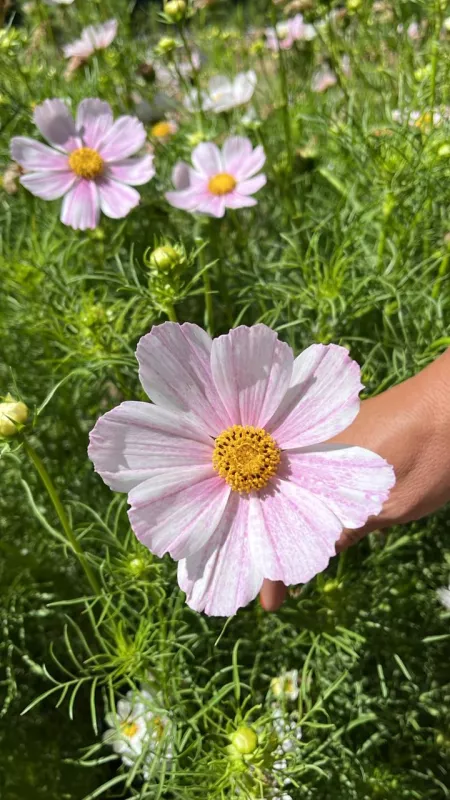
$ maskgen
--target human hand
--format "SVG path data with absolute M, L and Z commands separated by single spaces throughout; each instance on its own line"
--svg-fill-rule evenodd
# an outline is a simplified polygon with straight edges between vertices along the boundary
M 416 376 L 374 398 L 364 401 L 354 422 L 343 432 L 332 439 L 332 443 L 360 446 L 376 452 L 394 466 L 396 482 L 380 514 L 376 517 L 370 517 L 365 526 L 357 530 L 344 530 L 336 545 L 336 553 L 340 552 L 364 537 L 367 533 L 416 520 L 438 509 L 450 499 L 450 349 L 437 360 Z M 271 611 L 278 609 L 284 601 L 287 590 L 282 582 L 265 580 L 260 593 L 260 600 L 264 610 Z

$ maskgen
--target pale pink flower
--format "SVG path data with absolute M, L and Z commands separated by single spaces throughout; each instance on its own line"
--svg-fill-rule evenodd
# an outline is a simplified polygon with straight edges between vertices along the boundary
M 314 73 L 311 84 L 312 91 L 319 93 L 323 93 L 329 88 L 335 86 L 337 82 L 337 76 L 327 67 L 323 67 Z
M 26 137 L 14 137 L 11 143 L 11 156 L 26 171 L 20 181 L 31 193 L 45 200 L 53 200 L 64 196 L 61 213 L 61 222 L 74 228 L 83 230 L 97 227 L 101 211 L 107 216 L 114 219 L 125 217 L 140 201 L 139 193 L 131 186 L 146 184 L 154 176 L 153 158 L 150 154 L 129 158 L 144 146 L 147 134 L 141 122 L 130 116 L 119 117 L 115 122 L 109 104 L 101 100 L 88 98 L 79 103 L 75 122 L 65 103 L 59 99 L 48 99 L 34 110 L 34 122 L 52 147 Z
M 213 76 L 208 83 L 208 88 L 205 92 L 200 92 L 200 98 L 196 89 L 192 88 L 184 100 L 184 104 L 187 109 L 191 111 L 198 109 L 199 103 L 204 110 L 210 110 L 217 113 L 224 112 L 248 103 L 251 99 L 255 91 L 257 80 L 256 73 L 252 70 L 240 73 L 233 79 L 220 75 Z
M 313 25 L 304 23 L 303 16 L 300 12 L 292 18 L 277 24 L 275 28 L 270 28 L 266 29 L 266 42 L 268 47 L 272 50 L 276 51 L 279 49 L 290 49 L 296 41 L 310 41 L 316 37 L 316 31 Z
M 116 19 L 111 19 L 106 22 L 95 26 L 91 25 L 83 29 L 80 39 L 76 40 L 69 44 L 63 47 L 63 52 L 66 58 L 76 57 L 84 60 L 90 57 L 96 50 L 105 49 L 110 45 L 116 36 L 117 32 L 118 24 Z
M 326 443 L 329 439 L 347 428 L 359 411 L 360 369 L 342 346 L 313 344 L 295 359 L 292 349 L 265 325 L 241 326 L 213 340 L 198 325 L 169 323 L 156 326 L 137 345 L 140 380 L 152 403 L 126 401 L 99 419 L 91 433 L 89 455 L 98 473 L 114 491 L 128 492 L 130 524 L 139 540 L 160 558 L 166 553 L 179 562 L 177 578 L 191 608 L 211 615 L 228 616 L 255 598 L 265 578 L 289 584 L 306 583 L 327 566 L 343 528 L 359 529 L 371 515 L 378 514 L 394 483 L 393 469 L 380 456 L 364 448 Z
M 266 175 L 259 173 L 265 162 L 265 153 L 261 145 L 253 149 L 251 142 L 245 137 L 233 136 L 226 138 L 221 151 L 213 142 L 201 143 L 193 150 L 191 157 L 193 168 L 184 162 L 177 162 L 172 173 L 172 179 L 177 191 L 166 192 L 166 198 L 172 206 L 195 213 L 202 213 L 215 217 L 223 217 L 227 208 L 238 208 L 254 206 L 258 202 L 251 196 L 266 184 Z

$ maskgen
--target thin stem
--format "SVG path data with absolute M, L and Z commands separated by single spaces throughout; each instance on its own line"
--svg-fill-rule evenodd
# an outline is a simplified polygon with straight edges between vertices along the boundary
M 170 321 L 178 323 L 178 318 L 172 301 L 166 301 L 165 304 L 165 310 Z
M 204 129 L 205 119 L 202 103 L 201 90 L 198 78 L 198 71 L 194 64 L 191 49 L 183 27 L 183 23 L 180 23 L 178 27 L 179 33 L 181 38 L 191 67 L 192 74 L 192 78 L 196 90 L 198 107 L 197 112 L 200 130 L 203 134 Z
M 214 335 L 214 317 L 212 293 L 209 269 L 204 269 L 203 274 L 203 278 L 205 301 L 205 325 L 210 337 Z M 204 268 L 204 260 L 203 249 L 199 255 L 199 259 L 202 269 Z
M 54 507 L 68 542 L 77 556 L 89 582 L 92 589 L 97 596 L 101 596 L 101 588 L 87 560 L 84 552 L 72 529 L 68 518 L 57 491 L 51 479 L 43 462 L 29 442 L 24 440 L 23 444 L 25 451 L 30 459 L 43 484 Z
M 430 104 L 432 115 L 434 110 L 436 102 L 436 81 L 439 57 L 440 33 L 442 25 L 441 3 L 437 0 L 435 13 L 436 15 L 436 21 L 432 46 L 431 66 L 430 83 Z
M 281 47 L 276 26 L 277 21 L 275 7 L 272 10 L 272 21 L 278 44 L 278 51 L 280 83 L 282 101 L 283 122 L 289 166 L 292 170 L 293 156 L 292 132 L 291 123 L 291 118 L 289 112 L 289 96 L 285 55 Z

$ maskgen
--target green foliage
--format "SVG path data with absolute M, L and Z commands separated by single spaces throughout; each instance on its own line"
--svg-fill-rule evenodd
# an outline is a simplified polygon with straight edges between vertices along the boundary
M 238 323 L 271 325 L 298 352 L 313 341 L 345 344 L 362 367 L 367 396 L 377 393 L 423 368 L 450 344 L 449 220 L 449 124 L 394 122 L 392 112 L 444 110 L 449 101 L 449 48 L 443 22 L 450 11 L 443 2 L 350 3 L 343 19 L 326 16 L 334 3 L 312 3 L 304 15 L 319 25 L 317 39 L 274 56 L 261 42 L 264 27 L 283 13 L 269 3 L 217 4 L 168 27 L 157 6 L 114 0 L 51 6 L 36 0 L 0 28 L 0 166 L 5 173 L 11 136 L 37 136 L 31 117 L 33 106 L 52 96 L 70 100 L 73 108 L 86 96 L 107 99 L 116 115 L 146 111 L 148 131 L 161 116 L 158 84 L 150 81 L 142 63 L 177 65 L 194 43 L 204 56 L 198 78 L 203 88 L 211 75 L 254 68 L 258 74 L 254 119 L 245 121 L 242 108 L 221 115 L 188 113 L 180 103 L 183 87 L 169 103 L 180 128 L 169 141 L 154 143 L 156 177 L 140 189 L 142 204 L 123 221 L 103 219 L 96 231 L 76 232 L 58 222 L 59 201 L 46 204 L 19 186 L 13 195 L 0 188 L 0 394 L 22 399 L 32 412 L 26 439 L 53 482 L 47 494 L 19 437 L 1 446 L 0 541 L 0 794 L 7 800 L 125 798 L 257 798 L 289 794 L 296 800 L 436 799 L 449 797 L 449 619 L 435 598 L 435 589 L 448 581 L 448 513 L 363 541 L 290 599 L 277 615 L 266 615 L 256 602 L 225 623 L 194 613 L 185 605 L 171 560 L 152 557 L 129 530 L 124 496 L 112 496 L 92 470 L 86 454 L 88 434 L 98 416 L 124 399 L 143 399 L 133 351 L 140 336 L 167 317 L 206 325 L 216 336 Z M 194 141 L 224 139 L 228 132 L 244 134 L 265 147 L 267 183 L 254 208 L 227 212 L 223 219 L 200 218 L 171 208 L 164 199 L 174 162 L 189 159 Z M 142 757 L 130 769 L 103 741 L 105 712 L 115 710 L 120 697 L 149 683 L 155 688 L 155 713 L 168 716 L 171 760 L 165 739 L 147 771 Z M 276 778 L 271 679 L 289 668 L 300 670 L 299 699 L 280 703 L 282 715 L 297 720 L 304 733 Z M 84 25 L 117 16 L 118 38 L 66 78 L 60 45 L 77 37 Z M 246 754 L 231 752 L 234 731 L 249 726 L 258 734 L 258 747 Z M 309 89 L 318 65 L 329 64 L 338 84 L 321 95 Z M 151 261 L 152 250 L 166 246 L 179 255 L 177 263 Z M 176 38 L 175 53 L 157 58 L 155 49 L 163 36 Z M 412 41 L 406 32 L 411 21 L 421 22 L 421 39 Z

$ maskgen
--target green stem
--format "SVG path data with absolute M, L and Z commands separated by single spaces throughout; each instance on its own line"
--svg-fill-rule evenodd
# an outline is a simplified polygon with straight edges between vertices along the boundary
M 448 271 L 449 267 L 450 258 L 450 254 L 448 252 L 443 258 L 438 271 L 438 276 L 433 286 L 432 293 L 432 298 L 436 300 L 439 295 L 442 283 L 442 282 Z
M 431 65 L 430 86 L 430 104 L 431 112 L 433 113 L 436 103 L 436 81 L 439 57 L 440 41 L 440 35 L 442 24 L 442 19 L 441 4 L 439 0 L 435 5 L 436 25 L 435 23 L 434 35 L 432 45 Z
M 92 589 L 97 596 L 101 596 L 101 588 L 87 560 L 83 550 L 72 529 L 68 518 L 57 491 L 51 479 L 43 462 L 29 442 L 24 440 L 23 445 L 26 452 L 41 480 L 45 488 L 57 514 L 65 535 L 71 547 L 76 554 L 85 573 L 89 583 Z
M 178 319 L 173 303 L 170 301 L 166 301 L 165 306 L 165 310 L 170 321 L 178 323 Z
M 198 110 L 197 111 L 199 126 L 202 134 L 204 131 L 205 118 L 202 104 L 202 100 L 200 84 L 198 78 L 198 71 L 193 63 L 192 52 L 183 28 L 183 23 L 180 23 L 178 27 L 179 33 L 181 38 L 191 67 L 192 75 L 192 80 L 193 80 L 197 95 Z
M 205 301 L 205 325 L 207 330 L 211 337 L 214 335 L 213 304 L 209 269 L 205 269 L 203 272 L 203 277 Z M 199 257 L 202 269 L 204 267 L 204 260 L 203 251 L 200 252 Z
M 277 21 L 275 8 L 273 6 L 272 13 L 272 22 L 276 35 L 278 43 L 278 52 L 280 83 L 282 102 L 283 122 L 289 166 L 292 170 L 293 156 L 292 131 L 291 124 L 291 120 L 289 112 L 289 99 L 287 75 L 285 55 L 280 45 L 276 27 Z

